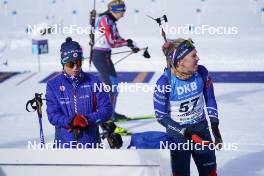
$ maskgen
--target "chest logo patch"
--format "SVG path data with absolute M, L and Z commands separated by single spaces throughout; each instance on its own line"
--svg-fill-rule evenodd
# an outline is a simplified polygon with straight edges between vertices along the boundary
M 64 92 L 65 90 L 65 86 L 60 86 L 60 91 Z
M 196 82 L 192 82 L 189 84 L 188 84 L 182 86 L 178 86 L 177 89 L 177 94 L 180 95 L 184 94 L 185 93 L 186 94 L 191 92 L 197 90 L 197 86 Z

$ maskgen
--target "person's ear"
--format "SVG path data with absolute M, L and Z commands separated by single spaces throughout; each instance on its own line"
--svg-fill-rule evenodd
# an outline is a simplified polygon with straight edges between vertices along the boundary
M 177 65 L 178 67 L 183 66 L 183 60 L 181 60 L 177 62 Z

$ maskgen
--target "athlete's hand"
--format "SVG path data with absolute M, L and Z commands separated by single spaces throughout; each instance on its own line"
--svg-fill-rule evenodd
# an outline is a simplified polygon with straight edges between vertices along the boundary
M 132 47 L 134 47 L 134 43 L 132 39 L 127 39 L 126 42 L 127 42 L 127 46 L 131 48 Z
M 72 132 L 75 128 L 76 129 L 78 134 L 80 133 L 81 129 L 86 127 L 88 126 L 88 122 L 87 117 L 83 116 L 85 115 L 77 114 L 72 121 L 70 125 L 70 126 L 67 127 L 68 132 Z
M 184 137 L 188 138 L 186 139 L 190 139 L 193 137 L 191 136 L 195 134 L 192 128 L 190 127 L 185 127 L 187 128 L 183 128 L 183 133 Z
M 137 47 L 132 47 L 134 48 L 131 48 L 134 54 L 135 53 L 139 52 L 140 49 Z
M 140 50 L 136 45 L 134 41 L 130 39 L 126 40 L 127 42 L 127 46 L 131 49 L 133 53 L 136 53 L 140 51 Z
M 216 147 L 218 150 L 222 149 L 222 144 L 223 142 L 220 131 L 218 127 L 218 124 L 211 124 L 212 131 L 215 139 L 215 143 Z
M 73 120 L 72 122 L 72 126 L 75 127 L 80 127 L 84 128 L 84 127 L 88 126 L 88 122 L 87 118 L 83 115 L 79 114 L 77 114 Z

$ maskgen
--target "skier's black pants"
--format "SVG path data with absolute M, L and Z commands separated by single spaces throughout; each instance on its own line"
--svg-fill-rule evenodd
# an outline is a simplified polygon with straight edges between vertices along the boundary
M 175 176 L 190 176 L 190 162 L 191 156 L 192 156 L 197 167 L 200 176 L 215 176 L 216 174 L 216 163 L 215 150 L 211 150 L 210 148 L 214 149 L 213 148 L 213 144 L 209 149 L 209 146 L 204 146 L 204 148 L 198 146 L 198 144 L 196 149 L 195 150 L 193 143 L 189 142 L 190 145 L 185 145 L 185 147 L 189 146 L 189 149 L 183 148 L 183 144 L 189 143 L 187 139 L 183 137 L 176 137 L 172 139 L 175 145 L 176 144 L 171 151 L 171 162 L 173 174 Z M 203 139 L 208 141 L 212 141 L 207 122 L 205 121 L 196 125 L 197 127 L 197 134 Z M 176 150 L 175 146 L 177 146 Z
M 100 74 L 100 76 L 102 80 L 106 85 L 110 86 L 111 90 L 110 92 L 109 92 L 113 109 L 115 109 L 116 99 L 118 94 L 117 89 L 118 82 L 117 75 L 115 70 L 114 65 L 111 59 L 111 51 L 107 51 L 94 49 L 93 51 L 92 60 L 94 65 Z

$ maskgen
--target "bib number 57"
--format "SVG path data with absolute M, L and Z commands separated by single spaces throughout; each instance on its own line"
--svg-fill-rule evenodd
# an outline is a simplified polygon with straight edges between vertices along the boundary
M 180 106 L 179 112 L 187 112 L 191 107 L 192 104 L 192 110 L 194 110 L 194 109 L 197 105 L 199 98 L 200 97 L 197 97 L 193 99 L 192 100 L 181 103 Z

